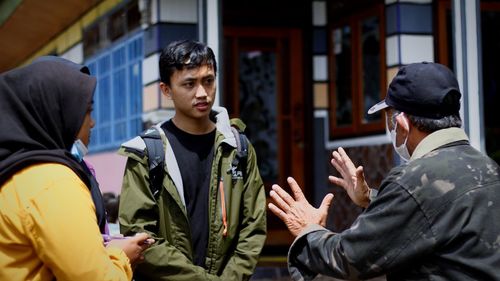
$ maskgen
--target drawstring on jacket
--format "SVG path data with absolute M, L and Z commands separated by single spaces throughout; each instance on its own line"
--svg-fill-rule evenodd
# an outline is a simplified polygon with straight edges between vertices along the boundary
M 219 183 L 219 189 L 221 196 L 221 201 L 222 217 L 223 227 L 224 225 L 223 233 L 223 237 L 227 237 L 228 226 L 227 223 L 227 218 L 225 202 L 225 197 L 224 188 L 223 179 L 221 176 Z

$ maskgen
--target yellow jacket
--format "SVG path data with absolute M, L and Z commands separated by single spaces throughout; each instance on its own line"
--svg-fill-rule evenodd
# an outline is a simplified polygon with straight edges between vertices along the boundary
M 33 165 L 18 172 L 0 188 L 0 280 L 59 280 L 131 280 L 132 272 L 128 258 L 120 248 L 105 248 L 96 220 L 95 209 L 89 190 L 74 172 L 66 166 L 52 163 Z

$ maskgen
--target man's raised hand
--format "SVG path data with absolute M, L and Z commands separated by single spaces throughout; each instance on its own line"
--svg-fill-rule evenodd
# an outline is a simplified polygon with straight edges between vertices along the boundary
M 354 203 L 359 206 L 365 208 L 369 205 L 370 201 L 369 195 L 371 190 L 365 180 L 363 168 L 362 166 L 355 167 L 355 166 L 342 147 L 339 147 L 337 151 L 333 151 L 332 156 L 331 163 L 338 172 L 340 173 L 341 177 L 329 176 L 329 181 L 343 188 Z
M 324 198 L 319 208 L 314 208 L 306 199 L 300 187 L 293 178 L 289 177 L 287 181 L 291 188 L 293 195 L 293 197 L 278 185 L 274 184 L 270 193 L 270 195 L 274 202 L 268 204 L 269 209 L 283 221 L 293 236 L 297 236 L 308 224 L 318 224 L 322 226 L 326 226 L 326 220 L 328 213 L 328 209 L 331 204 L 333 198 L 333 194 L 327 194 Z

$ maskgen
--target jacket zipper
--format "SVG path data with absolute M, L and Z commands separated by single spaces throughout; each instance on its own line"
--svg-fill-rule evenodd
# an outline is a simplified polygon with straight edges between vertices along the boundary
M 221 170 L 222 164 L 222 156 L 215 160 L 218 162 L 217 167 L 215 178 L 215 191 L 213 195 L 212 202 L 214 202 L 212 206 L 213 217 L 212 222 L 210 228 L 209 236 L 210 246 L 209 244 L 210 249 L 207 255 L 209 258 L 209 263 L 207 267 L 212 274 L 215 264 L 216 257 L 215 253 L 216 253 L 215 249 L 217 246 L 217 238 L 216 240 L 217 232 L 213 230 L 213 226 L 216 225 L 217 215 L 217 199 L 219 190 L 217 190 L 219 186 L 219 182 L 222 178 L 222 174 Z M 217 147 L 216 150 L 217 150 L 221 147 Z

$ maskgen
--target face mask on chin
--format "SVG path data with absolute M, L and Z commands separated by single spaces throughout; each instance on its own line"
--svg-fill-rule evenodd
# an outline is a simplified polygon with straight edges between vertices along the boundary
M 81 162 L 82 161 L 84 156 L 88 153 L 88 149 L 83 142 L 79 139 L 77 139 L 74 143 L 71 149 L 71 153 L 75 158 L 78 162 Z
M 397 126 L 397 122 L 393 122 L 395 123 L 394 129 L 389 131 L 389 135 L 394 148 L 396 152 L 404 162 L 408 162 L 411 156 L 406 145 L 408 137 L 407 135 L 403 143 L 399 146 L 397 146 L 396 142 L 397 132 L 396 134 Z M 388 127 L 386 124 L 386 132 L 388 131 Z

